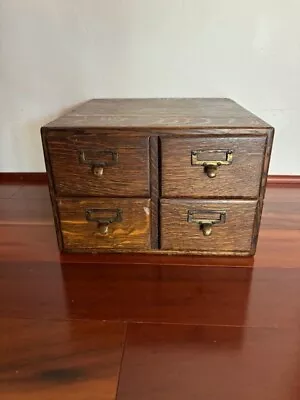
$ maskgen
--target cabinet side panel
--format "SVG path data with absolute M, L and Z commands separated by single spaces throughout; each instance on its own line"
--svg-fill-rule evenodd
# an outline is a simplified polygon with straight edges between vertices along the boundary
M 263 199 L 265 195 L 266 186 L 267 182 L 269 168 L 272 150 L 273 144 L 274 132 L 274 128 L 271 128 L 268 133 L 267 135 L 267 139 L 265 155 L 264 163 L 263 168 L 261 184 L 260 197 L 261 198 Z
M 255 255 L 257 246 L 260 229 L 262 213 L 263 212 L 264 200 L 267 182 L 269 168 L 272 150 L 274 134 L 274 128 L 270 128 L 267 135 L 267 140 L 266 145 L 265 156 L 263 166 L 261 182 L 259 198 L 253 232 L 251 252 L 251 255 Z
M 44 155 L 46 171 L 47 172 L 49 192 L 52 206 L 54 220 L 56 232 L 57 240 L 60 251 L 63 251 L 64 246 L 63 244 L 63 240 L 61 231 L 60 220 L 57 206 L 52 172 L 50 155 L 49 154 L 47 143 L 47 128 L 41 128 L 41 135 Z

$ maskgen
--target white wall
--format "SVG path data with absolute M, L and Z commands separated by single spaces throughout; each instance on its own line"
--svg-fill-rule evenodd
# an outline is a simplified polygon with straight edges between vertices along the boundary
M 39 131 L 40 126 L 49 121 L 77 103 L 93 97 L 198 97 L 205 96 L 231 97 L 275 126 L 277 131 L 270 172 L 274 174 L 300 174 L 299 148 L 300 144 L 300 88 L 300 2 L 296 0 L 144 0 L 0 0 L 0 171 L 44 171 L 44 166 Z

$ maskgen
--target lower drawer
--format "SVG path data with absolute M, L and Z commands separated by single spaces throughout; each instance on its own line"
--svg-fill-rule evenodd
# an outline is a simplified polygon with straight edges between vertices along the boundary
M 79 198 L 62 198 L 57 200 L 58 207 L 63 240 L 63 247 L 67 250 L 71 250 L 114 249 L 150 249 L 150 199 L 133 199 L 111 198 L 99 199 L 91 198 L 87 199 Z
M 242 252 L 251 253 L 254 225 L 257 209 L 257 200 L 191 200 L 161 199 L 161 250 L 194 251 L 199 251 L 215 254 L 229 252 Z

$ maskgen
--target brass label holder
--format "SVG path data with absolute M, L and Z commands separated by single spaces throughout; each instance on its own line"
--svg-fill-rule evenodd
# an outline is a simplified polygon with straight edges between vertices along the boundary
M 96 222 L 99 230 L 101 234 L 107 234 L 109 225 L 115 222 L 122 222 L 122 210 L 120 209 L 106 209 L 94 208 L 92 209 L 86 209 L 85 212 L 85 217 L 88 222 Z M 108 217 L 104 216 L 100 216 L 104 214 L 107 215 L 112 214 L 112 215 Z
M 191 153 L 191 162 L 192 166 L 202 166 L 204 167 L 204 171 L 210 179 L 216 177 L 218 167 L 224 165 L 228 165 L 232 164 L 233 160 L 233 151 L 231 150 L 217 149 L 219 150 L 193 150 Z M 215 155 L 225 154 L 225 160 L 203 160 L 202 155 L 203 157 L 203 153 L 207 154 L 208 153 L 217 154 Z
M 199 224 L 199 227 L 202 232 L 204 236 L 211 236 L 212 232 L 212 226 L 215 225 L 220 224 L 224 224 L 226 221 L 226 211 L 201 210 L 188 210 L 187 222 Z
M 105 167 L 113 166 L 118 163 L 118 155 L 117 151 L 113 150 L 100 150 L 102 151 L 91 149 L 79 150 L 79 162 L 82 164 L 86 164 L 90 166 L 92 171 L 95 176 L 99 176 L 103 175 Z M 106 161 L 104 160 L 101 161 L 101 157 L 105 157 L 107 156 L 112 158 Z M 100 160 L 95 160 L 95 158 L 100 158 Z

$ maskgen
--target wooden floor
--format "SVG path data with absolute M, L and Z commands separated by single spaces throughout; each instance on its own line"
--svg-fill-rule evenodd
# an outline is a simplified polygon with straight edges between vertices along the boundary
M 58 255 L 47 187 L 42 185 L 0 185 L 0 400 L 88 400 L 116 399 L 121 400 L 190 400 L 195 399 L 228 400 L 300 400 L 300 188 L 268 188 L 257 254 L 255 258 L 217 258 L 144 256 L 90 256 Z

